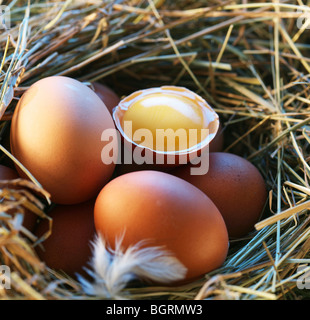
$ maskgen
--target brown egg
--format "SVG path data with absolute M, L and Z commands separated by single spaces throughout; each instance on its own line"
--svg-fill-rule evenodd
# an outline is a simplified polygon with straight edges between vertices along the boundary
M 207 195 L 214 203 L 222 214 L 227 226 L 229 237 L 236 238 L 244 236 L 249 232 L 253 230 L 255 224 L 259 219 L 267 199 L 267 193 L 264 180 L 258 169 L 251 163 L 242 157 L 229 153 L 219 152 L 217 153 L 210 153 L 209 158 L 209 169 L 206 175 L 192 175 L 190 171 L 191 166 L 187 165 L 171 171 L 172 174 L 183 179 L 197 187 Z
M 33 231 L 36 223 L 37 215 L 29 210 L 25 208 L 24 207 L 25 211 L 24 210 L 23 226 L 26 228 L 30 231 Z M 1 165 L 0 166 L 0 180 L 12 180 L 20 178 L 17 172 L 11 168 Z M 15 211 L 10 211 L 7 213 L 12 213 Z M 11 187 L 14 188 L 19 188 L 17 187 L 13 186 Z
M 91 243 L 94 239 L 95 232 L 93 216 L 94 199 L 80 204 L 72 205 L 57 205 L 49 214 L 53 222 L 51 235 L 45 240 L 42 243 L 44 250 L 39 246 L 35 248 L 41 260 L 45 262 L 47 266 L 58 271 L 61 270 L 73 277 L 76 273 L 83 274 L 83 267 L 89 267 L 87 264 L 91 257 Z M 36 230 L 36 235 L 40 237 L 49 230 L 48 220 L 44 219 L 39 224 Z
M 224 139 L 223 129 L 221 123 L 219 123 L 219 128 L 213 140 L 210 142 L 209 147 L 209 152 L 221 152 L 223 151 Z
M 142 161 L 148 164 L 154 164 L 154 166 L 167 167 L 174 167 L 188 162 L 204 151 L 215 136 L 218 130 L 219 124 L 219 117 L 207 102 L 195 93 L 184 87 L 170 86 L 161 86 L 163 87 L 150 88 L 137 91 L 122 99 L 113 112 L 113 118 L 117 127 L 126 146 L 133 154 L 133 159 L 136 164 Z
M 173 169 L 173 167 L 165 166 L 159 166 L 155 164 L 148 164 L 146 163 L 138 164 L 133 161 L 132 163 L 125 163 L 125 160 L 127 156 L 128 158 L 128 154 L 132 152 L 125 148 L 123 143 L 121 144 L 122 150 L 122 157 L 121 161 L 117 164 L 116 169 L 116 175 L 120 175 L 131 172 L 145 170 L 153 170 L 165 172 L 168 172 Z M 221 152 L 223 149 L 224 139 L 221 122 L 219 125 L 219 129 L 216 134 L 213 140 L 210 142 L 209 147 L 209 152 Z
M 11 180 L 18 179 L 19 177 L 18 173 L 13 169 L 6 166 L 0 165 L 0 180 Z
M 170 172 L 168 171 L 172 169 L 171 168 L 164 166 L 157 166 L 153 164 L 141 163 L 143 164 L 138 164 L 133 161 L 131 162 L 133 163 L 126 163 L 125 160 L 131 152 L 126 148 L 125 148 L 123 143 L 121 144 L 122 148 L 122 158 L 116 166 L 115 172 L 117 176 L 132 172 L 146 170 L 153 170 L 165 172 Z
M 98 82 L 93 82 L 92 84 L 94 88 L 95 93 L 97 94 L 104 103 L 109 111 L 111 115 L 112 115 L 114 107 L 116 107 L 118 104 L 120 100 L 119 96 L 110 88 L 107 86 Z
M 172 253 L 187 269 L 186 279 L 194 279 L 222 265 L 226 257 L 228 248 L 228 237 L 226 227 L 220 212 L 209 198 L 197 188 L 183 180 L 166 173 L 155 171 L 139 171 L 122 175 L 109 182 L 102 190 L 96 200 L 94 212 L 96 230 L 105 238 L 113 248 L 115 244 L 115 240 L 124 235 L 122 244 L 124 248 L 134 245 L 143 240 L 147 241 L 147 246 L 161 246 Z
M 13 115 L 11 131 L 11 147 L 13 155 L 26 167 L 50 194 L 53 202 L 61 204 L 74 204 L 83 202 L 95 197 L 112 175 L 117 157 L 117 141 L 115 128 L 112 117 L 104 104 L 95 92 L 77 80 L 66 77 L 52 76 L 38 81 L 25 92 L 19 102 Z M 102 133 L 110 129 L 111 141 L 101 141 Z M 112 154 L 102 152 L 103 148 L 110 144 L 114 147 Z M 21 176 L 26 178 L 23 172 L 18 169 Z

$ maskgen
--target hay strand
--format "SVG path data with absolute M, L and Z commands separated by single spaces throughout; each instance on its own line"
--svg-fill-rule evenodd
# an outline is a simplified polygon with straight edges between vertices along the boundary
M 308 272 L 310 243 L 309 192 L 310 97 L 309 88 L 310 76 L 308 22 L 304 21 L 299 25 L 300 20 L 310 9 L 299 1 L 250 2 L 246 1 L 173 1 L 66 1 L 43 2 L 12 1 L 9 6 L 11 14 L 11 28 L 1 30 L 0 39 L 0 94 L 1 140 L 9 134 L 5 126 L 10 120 L 17 102 L 23 92 L 38 79 L 52 75 L 68 75 L 84 82 L 100 81 L 109 85 L 121 96 L 146 87 L 170 84 L 185 86 L 200 94 L 211 103 L 222 120 L 226 151 L 241 155 L 255 164 L 264 176 L 269 192 L 269 204 L 255 230 L 246 237 L 232 241 L 229 255 L 222 267 L 187 285 L 172 287 L 145 285 L 132 286 L 130 282 L 120 288 L 114 296 L 129 299 L 264 299 L 269 300 L 302 298 L 307 292 L 296 289 L 299 279 Z M 31 173 L 19 163 L 1 142 L 2 159 L 11 161 L 23 168 L 32 181 L 1 181 L 2 210 L 0 216 L 0 261 L 11 267 L 11 290 L 0 290 L 1 299 L 94 299 L 93 295 L 85 293 L 85 282 L 79 282 L 48 268 L 36 257 L 34 246 L 45 239 L 38 239 L 28 230 L 20 226 L 25 209 L 32 211 L 42 219 L 49 219 L 46 210 L 50 206 L 49 195 Z M 88 293 L 96 287 L 95 283 L 87 283 Z M 40 194 L 44 200 L 38 198 L 32 194 Z M 110 293 L 99 298 L 111 298 Z

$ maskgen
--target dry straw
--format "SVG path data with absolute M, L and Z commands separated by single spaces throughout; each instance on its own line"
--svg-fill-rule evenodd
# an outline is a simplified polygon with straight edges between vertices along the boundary
M 221 117 L 225 135 L 225 150 L 241 155 L 251 161 L 261 170 L 270 192 L 266 210 L 254 232 L 245 238 L 232 240 L 229 255 L 221 268 L 203 276 L 196 281 L 182 286 L 163 286 L 145 285 L 130 280 L 152 275 L 151 260 L 158 255 L 158 248 L 141 256 L 137 247 L 117 258 L 116 269 L 111 270 L 112 254 L 108 249 L 102 259 L 105 263 L 100 276 L 90 265 L 88 270 L 93 276 L 92 280 L 75 280 L 49 269 L 35 254 L 32 245 L 40 240 L 21 225 L 25 210 L 31 210 L 43 219 L 49 219 L 44 210 L 49 202 L 49 195 L 24 167 L 32 181 L 1 181 L 0 244 L 0 263 L 10 266 L 10 289 L 0 289 L 0 298 L 7 299 L 93 299 L 99 298 L 150 299 L 290 299 L 308 298 L 307 282 L 303 281 L 309 269 L 310 255 L 309 179 L 310 121 L 310 70 L 309 19 L 310 9 L 306 0 L 288 1 L 226 1 L 222 0 L 204 1 L 137 0 L 119 1 L 103 0 L 30 1 L 14 0 L 7 4 L 0 1 L 10 9 L 11 26 L 0 25 L 0 116 L 2 162 L 14 160 L 6 143 L 9 132 L 9 123 L 17 101 L 26 88 L 40 78 L 52 75 L 67 75 L 88 83 L 95 81 L 105 82 L 121 95 L 126 95 L 138 89 L 166 84 L 185 86 L 198 93 L 210 102 Z M 131 262 L 123 270 L 124 259 Z

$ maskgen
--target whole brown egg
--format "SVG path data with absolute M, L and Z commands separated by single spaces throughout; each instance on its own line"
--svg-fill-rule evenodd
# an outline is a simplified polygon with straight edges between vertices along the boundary
M 11 180 L 18 179 L 19 177 L 18 173 L 13 169 L 9 167 L 2 165 L 0 165 L 0 180 Z
M 97 82 L 93 82 L 92 84 L 95 92 L 100 98 L 103 101 L 112 116 L 113 110 L 118 104 L 120 100 L 119 96 L 110 88 L 107 86 L 101 83 Z
M 213 140 L 210 142 L 209 147 L 209 152 L 222 152 L 223 150 L 224 140 L 223 127 L 220 121 L 219 126 L 219 128 Z
M 222 214 L 226 224 L 229 236 L 232 238 L 236 238 L 244 236 L 254 229 L 254 225 L 258 221 L 263 210 L 267 199 L 267 192 L 264 180 L 258 169 L 249 161 L 237 155 L 223 152 L 215 152 L 209 154 L 209 169 L 207 173 L 203 175 L 195 175 L 191 174 L 191 169 L 192 165 L 186 165 L 171 171 L 170 173 L 185 180 L 198 188 L 206 194 L 214 203 Z
M 11 131 L 11 147 L 12 153 L 31 173 L 51 195 L 51 201 L 60 204 L 74 204 L 83 202 L 95 197 L 100 190 L 111 177 L 116 163 L 118 147 L 114 123 L 110 113 L 102 101 L 93 90 L 77 80 L 68 77 L 58 76 L 52 76 L 40 80 L 33 84 L 22 96 L 13 115 Z M 108 129 L 111 136 L 110 141 L 102 141 L 102 133 Z M 111 145 L 112 153 L 102 153 L 103 149 L 107 144 Z M 17 168 L 22 177 L 27 178 L 23 172 Z
M 43 248 L 37 245 L 36 251 L 41 260 L 45 262 L 47 266 L 58 271 L 62 270 L 70 276 L 75 276 L 77 273 L 84 274 L 84 267 L 88 267 L 87 263 L 91 260 L 91 241 L 94 241 L 95 232 L 93 216 L 94 200 L 90 200 L 84 203 L 73 205 L 57 205 L 49 214 L 52 219 L 52 225 L 51 234 L 47 239 L 42 242 Z M 43 219 L 38 225 L 36 229 L 35 233 L 39 238 L 49 230 L 49 223 L 47 219 Z
M 226 257 L 228 249 L 228 237 L 226 227 L 222 217 L 217 208 L 209 198 L 197 188 L 185 181 L 169 174 L 157 171 L 138 171 L 125 174 L 114 179 L 105 186 L 97 197 L 94 210 L 95 226 L 98 234 L 102 235 L 113 249 L 116 240 L 122 238 L 122 245 L 124 249 L 141 241 L 145 241 L 144 246 L 160 246 L 169 251 L 188 269 L 184 280 L 194 279 L 222 265 Z

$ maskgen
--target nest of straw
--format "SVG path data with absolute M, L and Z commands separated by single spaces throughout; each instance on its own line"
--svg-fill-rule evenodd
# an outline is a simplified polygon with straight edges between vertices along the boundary
M 139 89 L 167 84 L 184 86 L 196 92 L 209 101 L 221 118 L 225 140 L 225 150 L 246 157 L 259 168 L 265 179 L 269 192 L 269 202 L 256 230 L 245 238 L 234 240 L 224 265 L 192 283 L 177 287 L 127 284 L 114 294 L 102 290 L 100 298 L 154 299 L 305 299 L 309 293 L 297 285 L 309 269 L 310 253 L 310 189 L 309 185 L 310 171 L 308 154 L 310 139 L 310 74 L 309 19 L 305 18 L 310 11 L 305 0 L 287 1 L 231 1 L 219 0 L 207 1 L 133 0 L 26 1 L 14 0 L 9 3 L 1 2 L 10 9 L 11 27 L 2 29 L 0 35 L 0 93 L 1 163 L 7 164 L 16 161 L 9 151 L 8 141 L 10 120 L 18 99 L 31 84 L 43 77 L 54 75 L 66 75 L 87 83 L 99 81 L 113 88 L 121 97 Z M 0 289 L 2 299 L 66 299 L 95 298 L 90 293 L 92 287 L 51 270 L 36 256 L 33 245 L 38 239 L 21 224 L 25 210 L 31 210 L 42 218 L 49 218 L 45 212 L 48 195 L 36 182 L 19 179 L 10 181 L 1 181 L 0 244 L 0 263 L 10 266 L 11 286 L 9 290 Z M 43 197 L 35 197 L 33 192 L 40 193 Z

